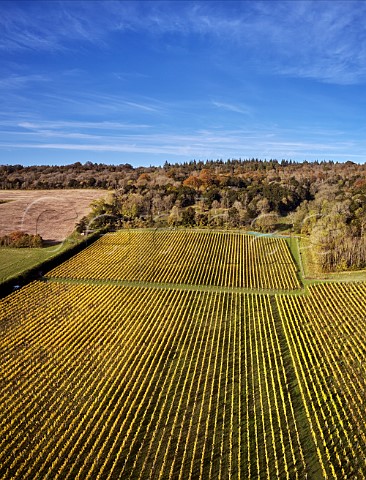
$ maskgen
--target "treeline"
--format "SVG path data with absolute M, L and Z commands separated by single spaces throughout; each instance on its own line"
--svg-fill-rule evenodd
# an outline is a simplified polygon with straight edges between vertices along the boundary
M 108 188 L 111 192 L 106 199 L 94 202 L 92 213 L 77 225 L 80 233 L 107 225 L 114 227 L 151 227 L 172 225 L 185 226 L 242 228 L 267 232 L 283 229 L 309 238 L 312 250 L 321 268 L 326 271 L 349 268 L 366 268 L 366 245 L 364 236 L 366 224 L 366 164 L 323 162 L 308 162 L 298 163 L 287 161 L 248 159 L 231 159 L 200 162 L 193 161 L 180 164 L 165 163 L 162 167 L 143 167 L 133 168 L 130 164 L 112 165 L 89 163 L 64 166 L 0 166 L 0 188 L 34 189 L 49 188 Z
M 297 164 L 290 161 L 286 161 L 250 159 L 230 159 L 226 161 L 220 160 L 195 161 L 171 164 L 167 162 L 161 167 L 133 167 L 129 164 L 111 165 L 88 162 L 84 164 L 77 162 L 73 164 L 62 166 L 54 166 L 46 165 L 40 166 L 0 165 L 0 189 L 44 189 L 87 188 L 118 189 L 130 181 L 136 182 L 140 175 L 150 174 L 154 177 L 158 177 L 156 181 L 164 181 L 164 178 L 174 182 L 182 181 L 192 174 L 193 178 L 203 170 L 208 170 L 216 175 L 216 181 L 224 185 L 241 186 L 241 176 L 245 175 L 249 180 L 251 176 L 264 175 L 270 172 L 280 174 L 285 169 L 290 169 L 293 173 L 303 166 L 307 170 L 314 166 L 321 167 L 325 165 L 331 167 L 335 164 L 331 162 Z M 238 174 L 239 178 L 235 179 Z
M 0 166 L 0 189 L 64 189 L 99 188 L 103 189 L 110 188 L 118 188 L 119 181 L 134 168 L 130 165 L 125 165 L 113 166 L 88 162 L 83 165 L 79 162 L 65 166 L 33 166 L 25 167 L 21 165 L 4 165 Z
M 0 237 L 0 246 L 6 247 L 19 248 L 41 248 L 43 245 L 43 241 L 42 237 L 38 234 L 35 235 L 20 231 L 16 231 L 9 234 Z

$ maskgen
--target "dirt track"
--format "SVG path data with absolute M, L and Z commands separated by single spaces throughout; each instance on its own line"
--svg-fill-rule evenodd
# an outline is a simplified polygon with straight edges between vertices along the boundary
M 39 233 L 45 241 L 60 241 L 67 237 L 74 230 L 76 222 L 85 215 L 90 212 L 90 203 L 95 199 L 107 196 L 109 192 L 105 190 L 35 190 L 31 191 L 7 190 L 0 190 L 0 200 L 12 200 L 6 203 L 0 204 L 0 235 L 4 235 L 13 231 L 20 230 L 33 234 Z

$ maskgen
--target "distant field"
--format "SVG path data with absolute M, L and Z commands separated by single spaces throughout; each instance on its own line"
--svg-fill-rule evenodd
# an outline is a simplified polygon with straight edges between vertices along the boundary
M 94 199 L 105 197 L 108 192 L 104 190 L 36 190 L 29 191 L 15 190 L 0 190 L 0 236 L 4 235 L 16 230 L 22 230 L 31 234 L 40 234 L 44 240 L 53 241 L 61 241 L 71 234 L 75 227 L 76 222 L 90 212 L 90 204 Z
M 0 248 L 0 283 L 12 277 L 18 276 L 23 272 L 54 256 L 64 250 L 70 243 L 65 243 L 43 248 Z

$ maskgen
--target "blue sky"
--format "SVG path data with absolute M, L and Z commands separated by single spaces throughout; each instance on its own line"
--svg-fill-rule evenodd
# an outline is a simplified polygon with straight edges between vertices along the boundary
M 268 158 L 303 160 L 366 161 L 366 2 L 362 1 L 211 1 L 80 1 L 3 1 L 0 6 L 0 164 L 66 164 L 75 162 L 130 163 L 135 166 L 222 158 Z

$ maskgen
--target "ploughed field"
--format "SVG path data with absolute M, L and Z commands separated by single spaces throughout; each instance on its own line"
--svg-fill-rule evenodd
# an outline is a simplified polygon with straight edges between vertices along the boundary
M 84 216 L 90 213 L 90 205 L 92 201 L 107 195 L 107 190 L 94 190 L 90 189 L 80 190 L 61 189 L 63 190 L 0 190 L 0 201 L 5 202 L 0 204 L 0 236 L 19 230 L 32 234 L 40 234 L 44 240 L 58 242 L 62 241 L 74 231 L 76 223 Z
M 0 477 L 6 479 L 62 478 L 83 479 L 289 478 L 364 478 L 366 474 L 365 377 L 366 285 L 362 283 L 346 284 L 319 284 L 301 292 L 287 244 L 281 239 L 255 238 L 237 233 L 175 231 L 139 232 L 111 233 L 51 272 L 45 280 L 34 282 L 0 301 Z

